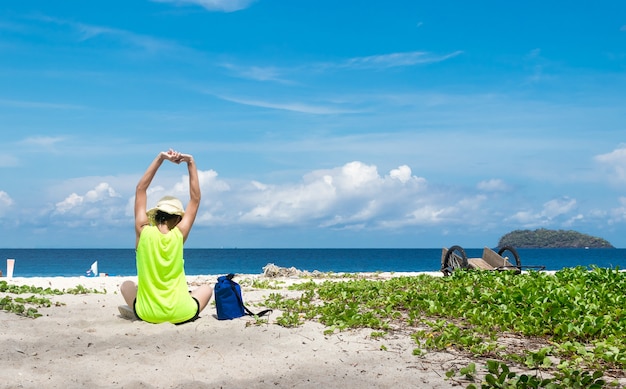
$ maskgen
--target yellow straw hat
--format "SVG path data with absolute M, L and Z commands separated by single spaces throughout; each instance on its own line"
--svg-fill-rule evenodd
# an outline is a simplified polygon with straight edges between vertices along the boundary
M 175 215 L 184 216 L 184 210 L 183 205 L 181 201 L 175 197 L 171 196 L 165 196 L 160 199 L 155 207 L 147 211 L 147 215 L 149 219 L 154 220 L 154 217 L 157 211 L 162 211 L 171 215 Z

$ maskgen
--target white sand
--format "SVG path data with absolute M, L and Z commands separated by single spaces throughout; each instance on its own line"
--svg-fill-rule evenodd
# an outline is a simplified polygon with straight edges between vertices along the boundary
M 133 277 L 54 277 L 50 278 L 15 278 L 7 281 L 12 284 L 68 289 L 78 285 L 107 292 L 103 294 L 45 296 L 51 300 L 65 305 L 37 309 L 43 316 L 36 319 L 26 318 L 7 312 L 0 312 L 1 339 L 0 356 L 0 388 L 307 388 L 448 388 L 460 385 L 445 378 L 445 371 L 467 366 L 470 360 L 456 353 L 428 353 L 422 357 L 411 354 L 417 346 L 408 333 L 393 333 L 380 340 L 371 337 L 372 330 L 356 330 L 324 335 L 324 326 L 310 322 L 295 328 L 284 328 L 274 323 L 280 312 L 274 311 L 267 324 L 256 324 L 255 319 L 248 317 L 227 321 L 216 320 L 213 302 L 208 306 L 196 322 L 178 326 L 125 320 L 119 315 L 117 307 L 124 304 L 118 289 L 122 282 Z M 248 275 L 235 278 L 244 286 L 244 299 L 253 312 L 263 309 L 258 304 L 271 293 L 288 293 L 286 286 L 302 279 L 282 278 L 282 289 L 255 289 L 245 286 L 253 278 L 265 279 L 259 275 Z M 189 277 L 190 284 L 216 281 L 216 276 Z M 386 278 L 399 274 L 383 273 L 374 276 Z

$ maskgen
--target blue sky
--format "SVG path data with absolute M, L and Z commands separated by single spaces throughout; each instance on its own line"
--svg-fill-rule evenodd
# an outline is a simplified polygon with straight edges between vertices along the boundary
M 0 10 L 0 125 L 3 141 L 0 156 L 0 248 L 134 247 L 132 204 L 136 182 L 159 151 L 171 148 L 194 155 L 200 170 L 203 197 L 200 212 L 187 247 L 441 247 L 459 244 L 468 247 L 495 246 L 502 235 L 515 229 L 569 229 L 602 237 L 619 247 L 626 247 L 626 2 L 618 1 L 545 2 L 457 1 L 251 1 L 241 0 L 131 1 L 9 1 Z M 168 193 L 187 199 L 186 168 L 170 164 L 160 169 L 149 195 L 149 206 Z

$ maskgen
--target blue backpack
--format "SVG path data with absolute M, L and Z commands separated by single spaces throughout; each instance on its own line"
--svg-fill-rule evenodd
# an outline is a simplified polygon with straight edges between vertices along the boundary
M 214 287 L 214 293 L 218 320 L 229 320 L 247 315 L 254 316 L 262 316 L 271 312 L 271 309 L 265 310 L 257 314 L 253 313 L 244 305 L 240 285 L 236 282 L 232 280 L 235 275 L 231 273 L 225 276 L 218 277 L 218 281 Z

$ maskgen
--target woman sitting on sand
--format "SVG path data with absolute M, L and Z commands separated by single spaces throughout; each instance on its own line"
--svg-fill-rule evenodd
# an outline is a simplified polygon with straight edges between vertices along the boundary
M 168 322 L 176 324 L 180 324 L 196 320 L 201 312 L 207 305 L 212 295 L 212 286 L 204 285 L 189 293 L 184 268 L 183 247 L 194 222 L 199 207 L 201 195 L 197 170 L 193 156 L 171 150 L 159 154 L 150 165 L 137 185 L 134 210 L 136 238 L 136 261 L 138 281 L 137 285 L 132 281 L 125 281 L 120 287 L 121 293 L 129 307 L 120 307 L 120 311 L 125 318 L 130 313 L 147 322 L 156 323 Z M 146 212 L 147 190 L 164 159 L 179 164 L 184 161 L 188 166 L 190 199 L 185 210 L 177 198 L 169 196 L 163 197 L 154 208 Z

